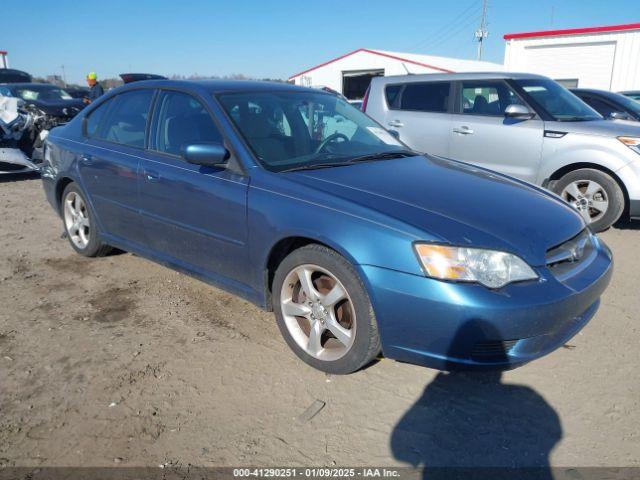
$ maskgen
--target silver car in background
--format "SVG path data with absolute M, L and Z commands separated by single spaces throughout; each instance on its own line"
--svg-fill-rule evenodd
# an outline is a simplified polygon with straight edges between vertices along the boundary
M 622 217 L 640 217 L 640 126 L 634 122 L 608 121 L 561 85 L 546 77 L 528 74 L 498 73 L 465 73 L 394 76 L 373 78 L 363 106 L 365 112 L 398 136 L 404 143 L 416 150 L 481 166 L 548 188 L 576 207 L 595 231 L 606 229 Z M 522 212 L 527 216 L 538 212 Z

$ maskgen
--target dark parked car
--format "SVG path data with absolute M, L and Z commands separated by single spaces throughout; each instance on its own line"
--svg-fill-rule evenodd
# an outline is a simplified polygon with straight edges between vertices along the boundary
M 0 85 L 0 95 L 16 97 L 22 100 L 27 108 L 32 107 L 39 113 L 47 116 L 51 128 L 59 124 L 68 122 L 72 118 L 85 107 L 82 100 L 74 98 L 62 88 L 52 84 L 34 83 L 14 83 L 10 84 Z
M 111 246 L 130 251 L 215 284 L 275 312 L 277 323 L 289 347 L 305 362 L 326 372 L 349 373 L 372 361 L 381 351 L 388 357 L 443 369 L 515 367 L 553 351 L 574 336 L 594 315 L 613 271 L 610 250 L 588 229 L 581 215 L 558 197 L 532 185 L 479 167 L 412 152 L 366 115 L 334 94 L 285 84 L 219 81 L 214 82 L 146 81 L 123 86 L 104 95 L 65 126 L 52 130 L 41 176 L 48 200 L 61 216 L 71 247 L 84 256 L 104 255 Z
M 9 83 L 28 83 L 32 82 L 32 78 L 30 74 L 26 72 L 18 70 L 5 68 L 0 68 L 0 84 Z
M 624 95 L 604 90 L 592 89 L 571 89 L 572 94 L 573 93 L 599 113 L 605 118 L 625 120 L 640 121 L 640 103 Z
M 71 87 L 67 86 L 64 90 L 72 97 L 78 99 L 82 99 L 88 97 L 90 89 L 88 87 L 76 86 Z
M 636 101 L 640 101 L 640 91 L 621 91 L 623 92 L 619 92 L 619 93 L 632 99 Z

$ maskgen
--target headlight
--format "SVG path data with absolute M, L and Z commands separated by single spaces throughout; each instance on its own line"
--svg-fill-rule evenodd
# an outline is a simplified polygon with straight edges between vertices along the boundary
M 620 141 L 627 146 L 636 152 L 636 153 L 640 154 L 640 137 L 631 137 L 621 136 L 616 138 Z
M 504 252 L 482 249 L 459 247 L 452 247 L 432 244 L 418 243 L 413 246 L 427 276 L 437 279 L 470 282 L 476 282 L 491 288 L 499 288 L 513 282 L 537 279 L 538 276 L 527 263 L 517 256 Z

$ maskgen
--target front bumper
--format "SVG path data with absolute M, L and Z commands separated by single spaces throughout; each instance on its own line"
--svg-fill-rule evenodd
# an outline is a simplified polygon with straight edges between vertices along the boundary
M 609 283 L 612 273 L 612 261 L 609 249 L 598 239 L 594 260 L 574 276 L 559 282 L 546 267 L 538 269 L 540 280 L 533 282 L 514 283 L 498 290 L 491 290 L 476 284 L 446 282 L 372 266 L 360 266 L 368 284 L 382 342 L 383 353 L 386 357 L 443 370 L 483 368 L 513 368 L 538 358 L 560 347 L 584 327 L 597 311 L 600 296 Z
M 631 162 L 615 172 L 626 188 L 629 199 L 629 216 L 632 218 L 640 218 L 640 161 L 636 160 L 636 161 Z

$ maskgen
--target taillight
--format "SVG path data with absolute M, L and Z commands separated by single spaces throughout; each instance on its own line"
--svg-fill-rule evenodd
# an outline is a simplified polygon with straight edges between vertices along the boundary
M 370 90 L 370 86 L 369 86 L 366 91 L 363 98 L 361 109 L 363 112 L 367 112 L 366 111 Z

